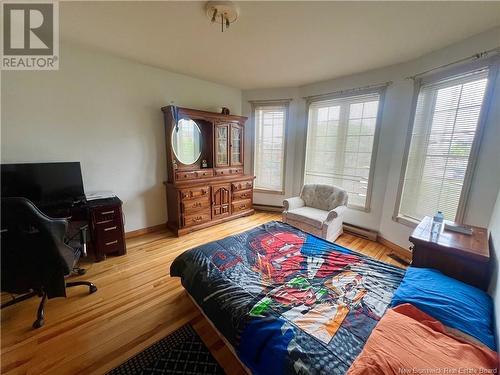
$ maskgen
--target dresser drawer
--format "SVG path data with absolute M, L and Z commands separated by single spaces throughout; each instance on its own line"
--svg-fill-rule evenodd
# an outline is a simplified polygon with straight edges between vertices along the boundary
M 205 197 L 209 197 L 210 193 L 210 187 L 208 186 L 203 186 L 201 187 L 196 187 L 184 189 L 180 190 L 180 192 L 181 200 L 185 200 L 194 199 Z
M 235 201 L 248 199 L 252 199 L 253 197 L 253 191 L 251 190 L 243 190 L 239 191 L 233 191 L 232 196 L 232 200 Z
M 239 174 L 243 174 L 243 168 L 239 167 L 237 168 L 232 168 L 216 169 L 215 171 L 215 175 L 218 176 L 235 175 Z
M 175 175 L 175 179 L 180 181 L 184 180 L 188 180 L 207 177 L 212 177 L 214 174 L 213 169 L 204 169 L 202 170 L 190 171 L 186 171 L 176 172 Z
M 119 206 L 109 206 L 105 207 L 92 208 L 92 212 L 94 217 L 94 221 L 96 225 L 105 225 L 111 222 L 119 222 L 121 218 L 121 211 Z
M 205 209 L 195 213 L 183 215 L 182 220 L 182 224 L 186 227 L 200 224 L 211 220 L 211 213 L 210 209 Z
M 246 181 L 242 181 L 234 182 L 230 185 L 232 185 L 232 191 L 238 191 L 243 190 L 252 189 L 253 185 L 253 181 L 252 180 L 248 180 Z
M 232 213 L 234 214 L 243 211 L 248 210 L 252 208 L 252 200 L 248 199 L 249 200 L 237 201 L 232 203 Z
M 195 212 L 208 208 L 210 208 L 210 201 L 208 196 L 203 198 L 198 199 L 186 200 L 181 202 L 181 206 L 182 212 Z

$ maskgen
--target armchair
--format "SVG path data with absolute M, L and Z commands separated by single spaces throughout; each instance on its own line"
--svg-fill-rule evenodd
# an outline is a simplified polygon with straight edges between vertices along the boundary
M 66 282 L 64 278 L 74 271 L 81 276 L 85 271 L 75 267 L 81 255 L 85 250 L 84 239 L 77 241 L 66 238 L 68 223 L 66 219 L 51 218 L 42 213 L 29 199 L 19 198 L 1 198 L 1 290 L 10 293 L 23 295 L 3 304 L 1 309 L 36 295 L 42 298 L 38 309 L 37 318 L 33 324 L 33 328 L 40 328 L 44 323 L 46 298 L 61 297 L 66 297 L 66 287 L 81 286 L 87 286 L 90 294 L 98 290 L 93 283 L 86 281 L 80 281 Z M 84 231 L 80 234 L 84 237 Z
M 287 199 L 283 201 L 284 209 L 282 216 L 283 222 L 287 223 L 304 231 L 315 235 L 332 242 L 336 240 L 343 232 L 342 226 L 343 222 L 343 216 L 348 200 L 348 196 L 346 191 L 338 187 L 328 185 L 314 184 L 307 184 L 303 186 L 300 196 Z

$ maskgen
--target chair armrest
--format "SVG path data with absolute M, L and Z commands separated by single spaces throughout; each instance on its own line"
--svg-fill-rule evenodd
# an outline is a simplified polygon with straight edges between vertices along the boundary
M 294 197 L 286 199 L 283 201 L 284 211 L 288 211 L 302 207 L 303 207 L 305 206 L 305 202 L 299 197 Z
M 343 214 L 347 208 L 346 206 L 342 205 L 343 206 L 339 206 L 334 209 L 329 211 L 327 218 L 324 223 L 328 223 L 335 219 L 335 218 L 344 216 L 343 215 Z

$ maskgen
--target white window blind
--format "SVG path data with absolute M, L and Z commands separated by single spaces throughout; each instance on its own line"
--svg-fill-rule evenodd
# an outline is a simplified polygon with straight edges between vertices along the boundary
M 462 194 L 462 190 L 467 173 L 472 148 L 475 137 L 488 78 L 488 70 L 484 69 L 437 82 L 422 85 L 418 96 L 402 192 L 398 216 L 420 221 L 425 216 L 433 216 L 438 210 L 442 211 L 446 219 L 455 221 Z
M 256 177 L 254 187 L 258 189 L 280 192 L 284 192 L 284 173 L 285 129 L 286 123 L 287 105 L 263 105 L 254 107 L 255 133 L 254 172 Z
M 368 197 L 370 186 L 370 174 L 377 123 L 379 101 L 380 97 L 379 93 L 366 94 L 314 102 L 310 104 L 309 111 L 305 174 L 304 183 L 321 183 L 339 186 L 345 189 L 349 195 L 349 206 L 367 209 L 369 205 Z

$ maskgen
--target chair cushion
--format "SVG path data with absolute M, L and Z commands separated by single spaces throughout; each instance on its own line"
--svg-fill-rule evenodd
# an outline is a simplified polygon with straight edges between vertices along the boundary
M 329 185 L 317 184 L 304 184 L 301 194 L 301 197 L 304 201 L 306 206 L 328 211 L 332 210 L 339 206 L 347 204 L 347 192 L 341 188 Z
M 323 223 L 326 219 L 328 215 L 328 211 L 326 211 L 311 207 L 301 207 L 287 212 L 287 219 L 298 221 L 312 226 L 316 228 L 321 229 Z
M 447 276 L 434 269 L 409 267 L 402 282 L 393 297 L 391 305 L 396 306 L 401 304 L 410 303 L 427 314 L 440 321 L 447 326 L 461 331 L 477 339 L 493 350 L 496 350 L 493 323 L 493 304 L 490 296 L 484 291 Z

